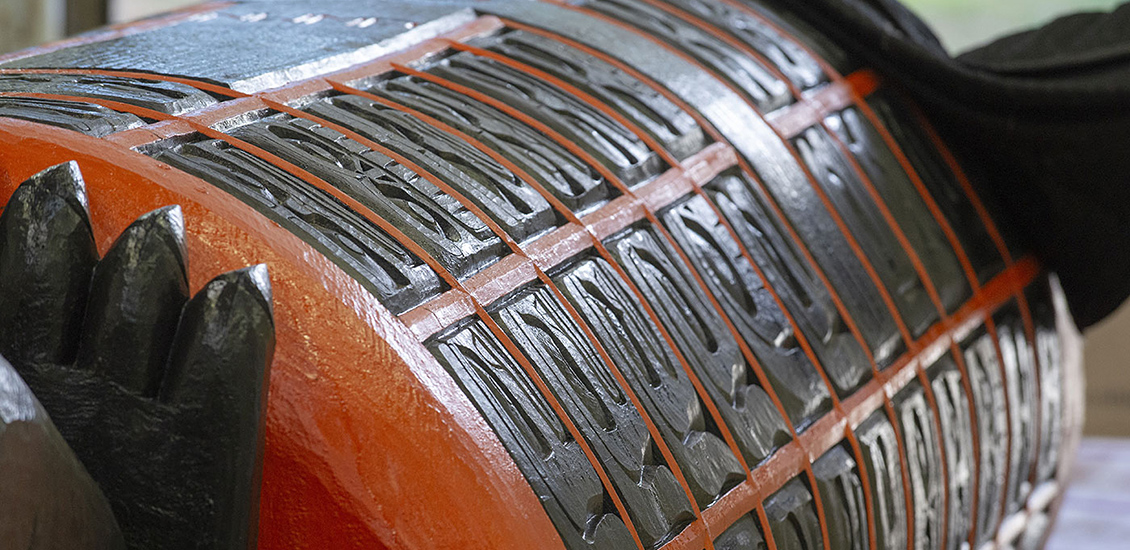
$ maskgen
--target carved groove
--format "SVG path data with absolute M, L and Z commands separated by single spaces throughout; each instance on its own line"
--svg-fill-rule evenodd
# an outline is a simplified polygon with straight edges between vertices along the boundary
M 749 261 L 742 255 L 740 246 L 727 231 L 703 197 L 696 196 L 661 212 L 660 217 L 680 247 L 685 252 L 763 368 L 795 427 L 801 431 L 830 409 L 831 401 L 828 389 L 798 343 L 792 328 Z
M 187 85 L 174 82 L 104 75 L 27 73 L 23 74 L 0 74 L 0 92 L 36 93 L 93 98 L 118 102 L 172 115 L 177 115 L 200 109 L 218 103 L 211 95 Z
M 857 464 L 849 451 L 841 444 L 834 447 L 813 463 L 812 467 L 827 523 L 830 548 L 849 550 L 867 550 L 869 543 L 868 518 L 864 489 L 858 471 Z
M 756 60 L 722 40 L 667 12 L 638 0 L 590 0 L 585 6 L 648 33 L 656 40 L 663 41 L 692 57 L 741 91 L 744 96 L 763 113 L 774 111 L 789 104 L 794 100 L 786 83 L 778 78 Z
M 869 260 L 894 301 L 903 319 L 915 338 L 938 320 L 938 314 L 909 258 L 855 172 L 833 143 L 831 138 L 822 127 L 811 127 L 794 140 L 794 145 L 815 179 L 831 202 Z
M 942 303 L 948 313 L 952 313 L 970 297 L 971 290 L 953 249 L 909 177 L 873 126 L 854 106 L 826 117 L 825 125 L 839 137 L 859 164 L 885 203 L 923 264 L 926 272 L 936 288 Z
M 635 544 L 626 526 L 616 513 L 597 473 L 580 447 L 522 369 L 481 321 L 475 320 L 453 334 L 436 339 L 428 346 L 487 420 L 533 488 L 569 549 L 613 550 L 630 547 Z
M 642 418 L 583 333 L 549 290 L 539 285 L 521 291 L 491 315 L 521 350 L 548 385 L 590 445 L 616 488 L 645 547 L 654 549 L 676 535 L 694 519 L 692 508 L 683 490 L 658 451 Z
M 134 115 L 115 111 L 96 104 L 51 99 L 9 96 L 0 98 L 0 117 L 14 118 L 63 128 L 95 137 L 104 137 L 114 133 L 139 127 L 146 123 L 142 119 Z
M 511 31 L 499 35 L 476 39 L 470 44 L 505 55 L 563 80 L 600 100 L 637 125 L 660 143 L 680 161 L 702 150 L 709 140 L 692 116 L 654 89 L 624 71 L 593 56 L 565 44 L 523 31 Z
M 925 550 L 940 549 L 942 541 L 942 524 L 945 512 L 943 504 L 945 485 L 942 459 L 937 437 L 938 429 L 934 414 L 927 402 L 922 387 L 917 381 L 912 381 L 893 400 L 903 440 L 903 449 L 908 469 L 909 487 L 913 505 L 913 525 L 912 542 L 914 550 Z
M 835 306 L 827 289 L 792 241 L 784 233 L 779 222 L 745 178 L 737 174 L 727 174 L 719 177 L 706 186 L 706 190 L 735 232 L 752 259 L 761 270 L 804 334 L 822 367 L 840 396 L 848 395 L 872 378 L 869 362 L 858 341 L 850 331 Z
M 640 401 L 659 431 L 683 473 L 700 508 L 706 508 L 732 487 L 744 480 L 745 475 L 740 463 L 718 433 L 679 361 L 645 311 L 616 273 L 603 259 L 584 259 L 553 278 L 566 297 L 580 313 Z
M 458 279 L 465 279 L 506 255 L 508 251 L 498 236 L 494 235 L 486 224 L 467 208 L 416 173 L 384 154 L 373 150 L 317 123 L 280 114 L 234 129 L 231 134 L 299 166 L 349 195 L 395 225 L 424 249 Z
M 596 169 L 542 133 L 490 106 L 422 79 L 401 75 L 381 80 L 365 91 L 397 103 L 413 108 L 479 140 L 531 175 L 567 207 L 577 214 L 588 212 L 616 197 L 619 193 Z
M 540 121 L 575 143 L 611 171 L 628 186 L 639 184 L 663 172 L 668 167 L 656 153 L 650 150 L 642 140 L 619 122 L 577 98 L 549 84 L 494 60 L 465 52 L 451 56 L 427 68 L 427 72 L 461 85 L 474 89 L 505 103 Z
M 758 383 L 733 334 L 692 277 L 688 267 L 666 241 L 657 235 L 654 229 L 646 225 L 641 225 L 611 239 L 605 243 L 610 253 L 645 297 L 706 389 L 749 465 L 759 464 L 777 449 L 792 440 L 787 427 L 770 398 Z
M 330 196 L 263 160 L 219 140 L 204 140 L 157 151 L 155 158 L 200 178 L 231 194 L 294 233 L 324 254 L 371 291 L 393 314 L 399 314 L 442 292 L 446 287 L 434 271 L 377 227 Z
M 861 457 L 871 485 L 872 505 L 870 513 L 875 526 L 877 550 L 901 550 L 907 547 L 907 514 L 899 451 L 895 431 L 884 411 L 880 409 L 867 418 L 855 431 L 861 450 Z
M 943 439 L 947 482 L 946 549 L 959 550 L 967 543 L 973 524 L 973 496 L 975 489 L 974 469 L 975 464 L 973 424 L 969 414 L 969 398 L 962 383 L 962 377 L 951 355 L 945 355 L 927 370 L 940 421 L 939 428 Z
M 1006 471 L 1008 460 L 1009 432 L 1004 384 L 1001 375 L 1001 369 L 993 337 L 982 329 L 978 333 L 966 340 L 961 346 L 971 384 L 976 414 L 979 445 L 978 504 L 976 512 L 976 534 L 978 545 L 992 539 L 1001 519 L 1001 497 L 1006 488 Z
M 1004 269 L 1004 262 L 972 204 L 962 190 L 956 176 L 909 115 L 910 109 L 892 93 L 882 90 L 866 98 L 869 104 L 900 146 L 956 234 L 981 283 L 985 283 Z
M 1037 398 L 1037 378 L 1034 350 L 1027 338 L 1017 305 L 1013 302 L 1005 306 L 994 315 L 998 341 L 1005 373 L 1005 385 L 1008 397 L 1011 442 L 1010 451 L 1006 514 L 1022 509 L 1032 488 L 1030 477 L 1036 456 L 1037 418 L 1040 413 Z

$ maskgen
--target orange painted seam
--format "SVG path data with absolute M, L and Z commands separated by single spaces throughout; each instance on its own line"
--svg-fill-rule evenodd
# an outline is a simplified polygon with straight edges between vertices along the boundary
M 821 126 L 849 163 L 862 185 L 878 208 L 882 217 L 892 231 L 900 245 L 906 254 L 941 318 L 946 318 L 948 314 L 935 285 L 922 260 L 891 211 L 885 200 L 875 187 L 869 176 L 865 172 L 857 160 L 840 137 L 828 127 L 826 123 L 821 122 Z
M 898 142 L 864 98 L 877 90 L 879 85 L 878 76 L 871 70 L 862 70 L 845 77 L 854 94 L 854 104 L 876 130 L 908 176 L 934 218 L 941 228 L 955 253 L 973 291 L 979 288 L 980 282 L 965 249 L 950 222 L 946 217 Z

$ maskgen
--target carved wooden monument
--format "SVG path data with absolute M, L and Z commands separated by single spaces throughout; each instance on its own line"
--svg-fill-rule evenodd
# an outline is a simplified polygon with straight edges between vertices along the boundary
M 1037 548 L 1047 533 L 1079 427 L 1077 346 L 1054 278 L 1012 240 L 924 118 L 885 80 L 798 20 L 752 0 L 371 0 L 363 2 L 286 0 L 212 4 L 0 58 L 0 311 L 5 355 L 33 391 L 106 496 L 130 548 L 242 548 L 256 541 L 259 548 L 886 549 Z M 42 222 L 23 206 L 37 192 L 68 203 L 71 217 L 42 262 L 12 247 Z M 48 306 L 85 315 L 41 314 L 25 304 L 43 283 L 72 290 L 73 303 Z M 149 304 L 139 315 L 124 304 L 139 295 Z M 19 184 L 34 175 L 54 186 Z

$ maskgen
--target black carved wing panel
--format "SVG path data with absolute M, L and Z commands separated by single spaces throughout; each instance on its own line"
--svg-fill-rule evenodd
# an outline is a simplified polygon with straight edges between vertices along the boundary
M 726 229 L 704 198 L 697 196 L 661 212 L 661 218 L 681 249 L 685 252 L 763 368 L 797 430 L 804 428 L 830 408 L 830 395 L 824 382 L 799 345 L 792 327 L 750 263 L 742 254 L 740 246 Z
M 579 327 L 546 287 L 536 286 L 522 291 L 492 312 L 492 316 L 528 359 L 553 392 L 575 424 L 588 441 L 615 486 L 644 545 L 652 549 L 673 537 L 694 519 L 690 501 L 659 452 L 640 414 Z
M 476 39 L 471 44 L 512 58 L 562 80 L 603 102 L 646 132 L 680 161 L 704 149 L 709 140 L 691 115 L 656 90 L 623 70 L 571 46 L 525 31 L 510 31 L 497 35 Z
M 1042 482 L 1056 477 L 1056 471 L 1060 464 L 1060 455 L 1065 435 L 1065 394 L 1064 352 L 1057 330 L 1050 285 L 1047 280 L 1038 280 L 1027 289 L 1025 295 L 1034 326 L 1036 356 L 1040 383 L 1039 408 L 1039 438 L 1037 482 Z
M 769 396 L 759 384 L 735 337 L 671 245 L 648 225 L 640 225 L 610 239 L 605 243 L 610 253 L 641 292 L 709 394 L 749 465 L 759 464 L 775 450 L 791 439 L 787 426 Z
M 614 18 L 628 25 L 636 27 L 684 52 L 734 86 L 761 112 L 770 112 L 792 103 L 794 99 L 786 83 L 753 58 L 719 38 L 665 11 L 640 0 L 590 0 L 585 6 Z
M 867 550 L 869 543 L 868 518 L 865 494 L 857 464 L 845 444 L 841 444 L 834 447 L 813 463 L 812 468 L 826 521 L 830 548 L 849 550 Z
M 135 106 L 171 115 L 176 115 L 201 109 L 217 103 L 216 99 L 207 93 L 191 86 L 175 82 L 107 75 L 43 73 L 17 73 L 13 74 L 0 74 L 0 92 L 36 93 L 89 98 L 112 101 Z
M 861 458 L 871 485 L 871 516 L 875 526 L 877 550 L 901 550 L 907 547 L 908 530 L 906 505 L 899 448 L 895 430 L 884 411 L 880 409 L 867 418 L 855 431 L 861 450 Z
M 947 485 L 946 550 L 960 550 L 967 544 L 973 525 L 973 498 L 975 489 L 975 477 L 976 457 L 974 451 L 974 428 L 970 414 L 970 402 L 964 386 L 961 372 L 950 355 L 945 355 L 927 369 L 939 419 L 939 427 L 943 443 Z
M 244 140 L 299 166 L 354 198 L 397 227 L 423 248 L 457 278 L 464 279 L 494 263 L 508 252 L 501 239 L 480 219 L 463 205 L 415 172 L 386 155 L 348 138 L 340 133 L 311 121 L 283 115 L 275 115 L 231 130 L 231 136 Z
M 671 451 L 700 507 L 705 508 L 746 477 L 740 463 L 714 427 L 707 422 L 708 414 L 680 361 L 637 300 L 610 265 L 602 259 L 583 259 L 554 277 L 555 283 L 584 319 L 640 401 Z
M 971 290 L 953 248 L 904 169 L 873 126 L 855 106 L 825 117 L 825 124 L 849 150 L 881 197 L 923 264 L 926 272 L 936 288 L 940 299 L 947 312 L 952 313 L 969 298 Z
M 578 214 L 590 211 L 618 196 L 618 192 L 595 168 L 544 134 L 493 107 L 423 79 L 401 75 L 380 80 L 365 90 L 391 101 L 413 108 L 477 139 L 532 176 L 567 207 Z
M 665 0 L 666 2 L 708 22 L 743 42 L 770 63 L 796 87 L 802 91 L 810 90 L 828 82 L 828 77 L 816 59 L 790 38 L 785 37 L 765 21 L 725 2 L 706 0 Z
M 1039 408 L 1037 397 L 1037 376 L 1034 349 L 1029 341 L 1016 302 L 1008 304 L 994 314 L 998 342 L 1005 374 L 1011 438 L 1006 512 L 1010 513 L 1022 508 L 1032 488 L 1030 477 L 1036 456 L 1036 449 Z
M 481 321 L 475 320 L 451 334 L 434 339 L 428 346 L 487 420 L 533 488 L 569 549 L 615 550 L 635 544 L 624 522 L 616 513 L 596 471 L 578 444 L 523 370 Z
M 716 550 L 766 550 L 766 544 L 761 529 L 754 514 L 746 514 L 732 524 L 712 542 Z
M 393 313 L 399 314 L 440 293 L 446 287 L 433 270 L 376 226 L 332 197 L 268 162 L 219 140 L 201 140 L 158 151 L 153 155 L 159 160 L 201 178 L 233 195 L 299 236 L 324 254 L 376 295 Z
M 957 177 L 920 128 L 920 124 L 909 116 L 910 108 L 889 92 L 881 90 L 866 98 L 868 103 L 902 148 L 915 170 L 955 232 L 982 285 L 1004 269 L 1004 262 L 974 206 L 961 188 Z
M 787 482 L 782 488 L 766 499 L 764 503 L 768 524 L 773 536 L 776 548 L 780 550 L 805 550 L 824 547 L 820 523 L 812 493 L 804 479 L 797 477 Z
M 830 135 L 821 127 L 811 127 L 794 139 L 794 144 L 809 170 L 837 211 L 867 257 L 894 301 L 903 320 L 916 338 L 938 319 L 938 313 L 917 273 L 890 226 L 886 223 L 877 206 L 869 195 L 848 161 L 835 146 Z
M 550 230 L 557 225 L 553 210 L 543 196 L 512 172 L 481 151 L 467 143 L 428 124 L 413 116 L 362 97 L 341 95 L 314 102 L 304 107 L 305 111 L 349 129 L 423 167 L 479 207 L 515 241 L 522 242 Z
M 992 335 L 982 329 L 961 344 L 973 396 L 973 400 L 976 412 L 979 455 L 978 503 L 976 513 L 976 537 L 980 543 L 991 539 L 1001 519 L 1002 496 L 1004 492 L 1007 479 L 1009 431 L 1005 388 L 995 342 Z
M 940 550 L 942 542 L 942 528 L 946 511 L 943 505 L 945 486 L 942 452 L 938 445 L 938 428 L 934 413 L 927 401 L 922 387 L 917 381 L 913 381 L 894 397 L 894 407 L 902 437 L 912 502 L 913 525 L 912 542 L 914 550 Z
M 597 108 L 550 84 L 495 60 L 464 52 L 451 56 L 428 67 L 426 72 L 483 93 L 516 108 L 565 136 L 614 173 L 629 186 L 648 180 L 667 168 L 663 160 L 629 129 Z
M 146 122 L 132 114 L 115 111 L 97 104 L 36 97 L 22 97 L 8 96 L 0 98 L 0 117 L 20 119 L 63 128 L 95 137 L 104 137 L 114 133 L 139 127 Z
M 779 220 L 772 216 L 769 209 L 744 177 L 737 174 L 723 174 L 706 186 L 706 191 L 729 223 L 754 262 L 761 270 L 804 334 L 838 394 L 842 396 L 850 394 L 872 377 L 869 361 L 855 336 L 850 332 L 826 288 L 796 246 L 784 233 Z

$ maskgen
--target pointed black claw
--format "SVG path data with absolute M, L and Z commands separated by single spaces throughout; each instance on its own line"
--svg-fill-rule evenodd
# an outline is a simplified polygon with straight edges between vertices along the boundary
M 176 331 L 181 311 L 189 296 L 183 216 L 179 206 L 169 206 L 144 215 L 131 224 L 116 241 L 94 271 L 78 357 L 78 367 L 98 372 L 128 389 L 143 395 L 152 396 L 156 394 Z
M 90 223 L 84 184 L 76 163 L 70 162 L 49 168 L 26 181 L 15 191 L 0 217 L 0 353 L 16 364 L 31 362 L 68 363 L 75 357 L 91 275 L 98 258 Z
M 223 523 L 205 528 L 219 540 L 242 541 L 231 547 L 244 547 L 256 534 L 247 527 L 257 523 L 260 448 L 262 444 L 264 409 L 266 402 L 267 376 L 275 342 L 270 285 L 266 266 L 260 265 L 221 275 L 206 285 L 184 308 L 160 395 L 161 400 L 174 407 L 194 410 L 198 422 L 212 433 L 219 454 L 212 459 L 231 466 L 225 477 L 229 480 L 213 498 L 216 518 L 224 518 Z

